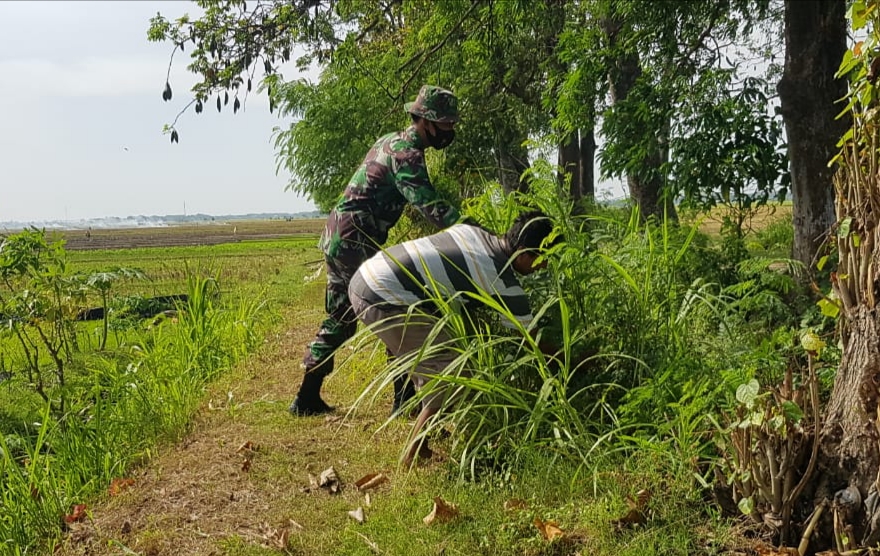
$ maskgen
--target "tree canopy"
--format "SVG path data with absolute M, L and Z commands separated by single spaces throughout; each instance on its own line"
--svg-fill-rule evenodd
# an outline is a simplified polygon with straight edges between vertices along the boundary
M 401 106 L 426 82 L 450 88 L 460 97 L 464 115 L 457 139 L 433 171 L 458 183 L 460 196 L 476 194 L 487 180 L 498 180 L 508 192 L 528 186 L 521 178 L 536 158 L 558 149 L 562 160 L 577 156 L 574 165 L 592 180 L 593 151 L 584 149 L 586 137 L 599 136 L 598 174 L 606 179 L 627 178 L 631 199 L 646 215 L 676 212 L 670 200 L 709 209 L 717 203 L 759 204 L 788 193 L 788 184 L 780 117 L 772 111 L 775 64 L 757 74 L 745 65 L 744 51 L 766 58 L 779 46 L 760 43 L 757 28 L 779 29 L 780 7 L 766 0 L 745 0 L 707 5 L 702 2 L 652 2 L 648 0 L 544 0 L 536 2 L 483 0 L 366 0 L 234 1 L 198 0 L 203 16 L 171 21 L 158 14 L 151 22 L 148 38 L 172 43 L 172 59 L 182 51 L 189 52 L 189 70 L 200 78 L 190 93 L 196 113 L 211 105 L 222 111 L 230 102 L 234 113 L 260 80 L 271 106 L 292 121 L 274 131 L 279 170 L 291 172 L 290 188 L 327 210 L 370 144 L 381 133 L 407 125 Z M 315 82 L 285 79 L 278 71 L 288 61 L 302 69 L 316 63 L 321 75 Z M 179 141 L 177 120 L 167 130 Z M 163 98 L 171 99 L 171 83 L 167 83 Z

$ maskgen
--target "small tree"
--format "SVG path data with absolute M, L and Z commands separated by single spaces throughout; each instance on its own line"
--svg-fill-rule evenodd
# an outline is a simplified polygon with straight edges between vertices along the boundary
M 109 295 L 113 284 L 119 281 L 127 279 L 144 279 L 145 275 L 141 271 L 134 269 L 119 267 L 110 270 L 91 273 L 84 278 L 86 286 L 95 291 L 99 294 L 101 300 L 102 314 L 102 333 L 99 350 L 103 351 L 106 346 L 109 324 Z
M 64 393 L 66 364 L 72 357 L 71 340 L 75 333 L 73 325 L 77 305 L 83 298 L 83 290 L 69 272 L 62 241 L 47 242 L 44 231 L 33 228 L 4 238 L 0 244 L 0 305 L 4 318 L 3 326 L 18 342 L 24 356 L 29 380 L 38 394 L 58 411 L 63 413 L 65 405 Z M 55 383 L 62 395 L 56 400 L 50 400 L 49 387 L 43 376 L 42 365 L 43 351 L 52 362 Z

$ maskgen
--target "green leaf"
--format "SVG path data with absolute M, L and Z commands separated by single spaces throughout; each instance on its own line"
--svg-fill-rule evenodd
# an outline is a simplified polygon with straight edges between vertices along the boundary
M 748 383 L 740 385 L 737 389 L 736 396 L 737 401 L 745 405 L 751 409 L 754 405 L 755 400 L 758 395 L 760 387 L 758 381 L 755 379 L 751 379 Z
M 786 423 L 784 415 L 776 415 L 769 420 L 769 424 L 771 428 L 775 431 L 780 431 L 784 432 Z
M 821 313 L 825 316 L 832 318 L 837 318 L 839 314 L 840 310 L 839 306 L 835 303 L 829 300 L 823 298 L 818 301 L 817 304 L 820 308 Z
M 829 257 L 830 256 L 826 255 L 822 257 L 821 257 L 817 264 L 817 269 L 821 271 L 823 269 L 829 258 Z
M 853 232 L 851 238 L 852 236 L 852 240 L 854 247 L 858 248 L 860 245 L 860 237 L 858 233 L 854 232 Z
M 801 335 L 800 340 L 801 345 L 805 351 L 814 353 L 818 355 L 827 344 L 814 332 L 807 330 Z
M 842 77 L 851 71 L 859 61 L 858 58 L 855 58 L 851 50 L 847 49 L 844 54 L 843 58 L 835 77 Z
M 866 25 L 866 6 L 864 0 L 856 0 L 850 7 L 848 11 L 847 17 L 851 20 L 852 24 L 853 30 L 860 30 Z
M 782 411 L 785 418 L 794 423 L 798 423 L 804 418 L 804 414 L 800 407 L 792 401 L 788 400 L 782 403 Z
M 755 508 L 754 503 L 751 497 L 747 497 L 740 500 L 738 504 L 739 510 L 745 515 L 750 515 L 754 512 Z
M 764 423 L 765 419 L 764 411 L 753 411 L 749 417 L 749 421 L 750 425 L 757 427 L 761 427 Z
M 859 98 L 862 105 L 866 107 L 870 106 L 873 98 L 874 87 L 869 83 L 865 83 L 860 93 Z
M 852 217 L 846 217 L 840 224 L 838 230 L 838 234 L 837 234 L 839 238 L 845 238 L 849 235 L 851 227 L 852 221 Z

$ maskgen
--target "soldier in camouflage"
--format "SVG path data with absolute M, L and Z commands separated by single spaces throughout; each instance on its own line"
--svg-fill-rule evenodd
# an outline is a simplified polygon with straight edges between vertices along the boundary
M 324 378 L 332 372 L 335 350 L 356 332 L 356 317 L 353 313 L 348 295 L 349 282 L 360 265 L 378 251 L 387 239 L 390 228 L 395 225 L 408 202 L 440 230 L 456 223 L 460 216 L 457 209 L 440 199 L 428 176 L 424 151 L 428 146 L 441 150 L 450 144 L 455 136 L 454 126 L 459 119 L 457 100 L 451 91 L 425 84 L 414 101 L 405 105 L 405 110 L 411 115 L 412 123 L 406 130 L 385 135 L 374 144 L 346 187 L 339 202 L 329 215 L 319 244 L 324 254 L 327 268 L 327 285 L 325 303 L 326 317 L 313 341 L 309 344 L 304 358 L 305 374 L 297 395 L 289 409 L 292 415 L 301 416 L 322 414 L 334 410 L 320 398 L 320 391 Z M 394 383 L 394 411 L 412 393 L 412 386 L 404 376 Z

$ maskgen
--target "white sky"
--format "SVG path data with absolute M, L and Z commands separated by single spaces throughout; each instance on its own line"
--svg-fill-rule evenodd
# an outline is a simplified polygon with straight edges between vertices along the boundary
M 149 43 L 145 37 L 150 18 L 159 12 L 171 20 L 187 12 L 196 17 L 201 11 L 193 2 L 152 0 L 99 2 L 0 1 L 0 222 L 31 222 L 124 216 L 206 213 L 215 215 L 272 212 L 314 211 L 314 204 L 284 189 L 289 176 L 284 172 L 276 176 L 271 134 L 273 126 L 289 124 L 269 113 L 266 95 L 251 94 L 241 112 L 233 116 L 232 101 L 218 114 L 211 99 L 200 116 L 191 109 L 177 122 L 181 143 L 172 145 L 162 130 L 191 99 L 189 89 L 196 79 L 185 70 L 189 53 L 177 53 L 171 75 L 173 101 L 165 103 L 162 98 L 171 47 L 168 43 Z M 598 194 L 623 195 L 622 183 L 599 183 Z M 290 63 L 281 71 L 286 79 L 302 77 Z
M 161 100 L 171 47 L 166 43 L 149 43 L 145 37 L 150 18 L 158 12 L 169 18 L 198 13 L 198 6 L 189 2 L 1 2 L 0 7 L 0 221 L 72 220 L 111 216 L 180 214 L 185 213 L 234 214 L 257 212 L 296 212 L 314 210 L 313 204 L 284 189 L 289 175 L 276 173 L 271 131 L 275 125 L 288 125 L 269 113 L 266 94 L 249 96 L 244 112 L 232 113 L 232 100 L 219 115 L 211 101 L 200 116 L 189 110 L 178 122 L 181 143 L 172 145 L 162 129 L 192 97 L 187 93 L 195 78 L 187 73 L 188 53 L 176 56 L 170 81 L 175 94 L 171 103 Z M 286 79 L 299 78 L 292 67 L 283 72 Z

